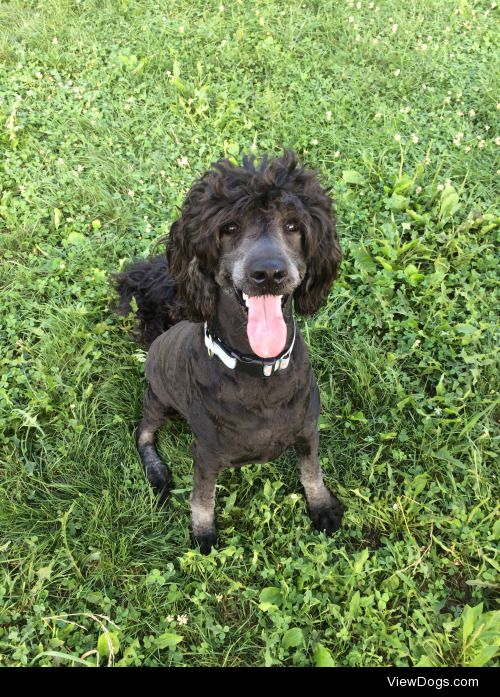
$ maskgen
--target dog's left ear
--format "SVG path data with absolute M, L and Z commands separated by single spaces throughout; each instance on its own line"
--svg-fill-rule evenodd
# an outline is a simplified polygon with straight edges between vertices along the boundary
M 341 249 L 335 230 L 335 217 L 330 197 L 317 185 L 318 196 L 315 201 L 306 206 L 310 219 L 310 224 L 304 239 L 305 257 L 307 268 L 306 274 L 301 284 L 294 293 L 294 303 L 297 314 L 310 315 L 317 311 L 326 299 L 332 284 L 337 275 L 342 257 Z
M 212 176 L 210 171 L 194 184 L 190 190 L 183 205 L 180 218 L 174 222 L 166 239 L 166 250 L 170 273 L 175 278 L 178 296 L 185 304 L 186 314 L 191 321 L 210 321 L 215 313 L 218 289 L 214 279 L 214 270 L 217 266 L 218 254 L 216 228 L 215 224 L 216 216 L 211 206 L 210 199 Z

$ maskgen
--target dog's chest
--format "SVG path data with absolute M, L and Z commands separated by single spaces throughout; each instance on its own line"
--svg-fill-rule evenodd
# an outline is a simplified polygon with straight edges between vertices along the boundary
M 311 371 L 298 375 L 292 372 L 288 375 L 274 376 L 269 380 L 253 379 L 232 374 L 205 380 L 199 386 L 199 398 L 191 404 L 189 420 L 196 438 L 202 441 L 214 452 L 218 452 L 226 464 L 239 465 L 248 463 L 267 462 L 277 457 L 296 442 L 298 435 L 306 429 L 314 428 L 317 415 L 314 405 L 317 390 Z

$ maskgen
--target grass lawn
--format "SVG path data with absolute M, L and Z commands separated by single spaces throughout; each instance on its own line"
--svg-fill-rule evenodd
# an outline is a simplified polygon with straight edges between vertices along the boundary
M 498 664 L 498 463 L 496 331 L 498 266 L 493 252 L 500 217 L 493 183 L 499 172 L 498 9 L 488 0 L 273 1 L 127 0 L 14 0 L 0 6 L 0 288 L 0 664 L 6 665 L 381 666 L 477 666 Z M 142 472 L 133 439 L 141 409 L 144 353 L 127 336 L 133 319 L 111 315 L 108 274 L 133 257 L 147 257 L 167 231 L 190 184 L 218 157 L 280 152 L 283 146 L 294 148 L 334 192 L 345 261 L 326 306 L 302 325 L 322 392 L 321 457 L 326 479 L 347 507 L 342 529 L 332 539 L 312 531 L 292 454 L 271 463 L 223 472 L 216 492 L 220 547 L 207 558 L 189 547 L 190 431 L 182 422 L 161 431 L 160 448 L 172 466 L 176 489 L 166 510 L 158 510 Z

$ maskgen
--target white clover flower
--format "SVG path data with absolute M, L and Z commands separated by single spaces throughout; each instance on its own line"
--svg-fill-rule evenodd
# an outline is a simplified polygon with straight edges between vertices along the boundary
M 400 75 L 401 71 L 399 68 L 394 71 L 394 74 L 397 78 Z
M 382 113 L 380 112 L 376 112 L 374 116 L 375 119 L 378 120 L 382 118 Z
M 497 136 L 495 139 L 495 144 L 498 146 L 500 146 L 500 136 Z
M 336 158 L 340 158 L 341 157 L 341 153 L 340 151 L 336 151 L 334 154 L 335 159 Z
M 476 113 L 473 109 L 470 109 L 469 114 L 470 117 L 473 118 L 475 117 Z
M 394 135 L 394 139 L 396 142 L 400 142 L 401 140 L 401 136 L 400 134 L 396 134 Z
M 134 191 L 129 189 L 127 192 L 127 195 L 132 198 L 135 196 L 135 192 Z
M 188 617 L 185 615 L 178 615 L 177 618 L 177 622 L 181 625 L 186 625 L 188 622 Z
M 414 144 L 417 144 L 419 141 L 419 137 L 415 134 L 413 133 L 411 137 L 411 139 Z
M 393 33 L 396 33 L 398 29 L 398 25 L 397 24 L 393 24 L 391 28 Z
M 418 196 L 422 191 L 422 187 L 421 186 L 417 186 L 415 191 Z
M 187 157 L 183 156 L 177 159 L 177 164 L 180 166 L 184 167 L 189 165 L 189 162 Z
M 52 42 L 52 44 L 57 45 L 59 43 L 57 37 L 53 37 Z
M 394 511 L 395 510 L 398 510 L 399 507 L 398 503 L 394 503 L 392 507 Z
M 439 184 L 437 187 L 437 191 L 441 191 L 440 192 L 444 190 L 444 188 L 445 188 L 443 184 Z
M 331 111 L 327 111 L 325 115 L 326 119 L 326 120 L 330 121 L 332 117 L 332 113 Z

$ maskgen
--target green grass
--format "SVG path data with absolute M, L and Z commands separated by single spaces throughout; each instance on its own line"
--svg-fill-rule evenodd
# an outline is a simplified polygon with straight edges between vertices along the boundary
M 202 2 L 15 0 L 0 7 L 0 224 L 1 228 L 0 481 L 0 663 L 6 665 L 257 665 L 493 665 L 498 651 L 498 434 L 494 419 L 498 407 L 495 237 L 499 218 L 493 183 L 498 174 L 498 90 L 497 11 L 490 2 L 461 0 L 330 2 Z M 335 197 L 345 261 L 327 305 L 303 326 L 322 393 L 321 457 L 327 481 L 348 507 L 342 530 L 330 539 L 311 531 L 293 457 L 222 474 L 218 488 L 219 550 L 204 558 L 189 543 L 190 431 L 182 422 L 162 432 L 161 449 L 173 468 L 176 490 L 166 510 L 158 510 L 142 473 L 132 436 L 141 408 L 144 354 L 128 339 L 129 320 L 110 315 L 108 274 L 133 257 L 148 255 L 171 224 L 189 184 L 217 158 L 253 151 L 277 153 L 290 146 L 319 171 Z

